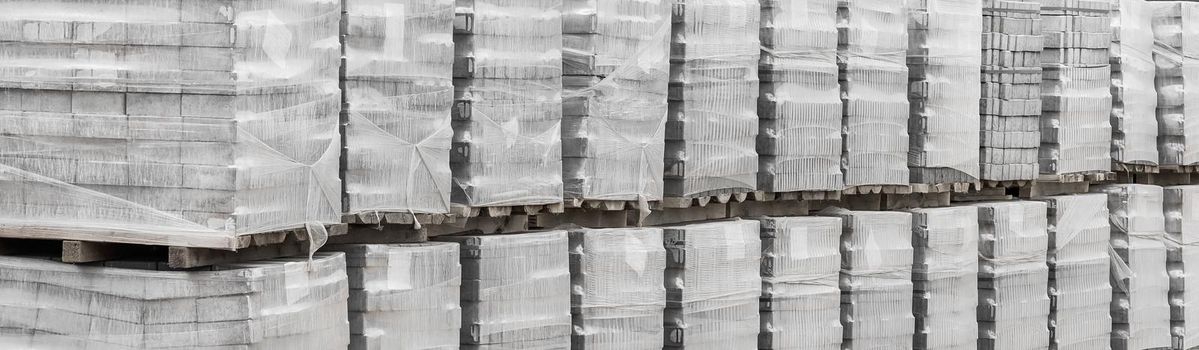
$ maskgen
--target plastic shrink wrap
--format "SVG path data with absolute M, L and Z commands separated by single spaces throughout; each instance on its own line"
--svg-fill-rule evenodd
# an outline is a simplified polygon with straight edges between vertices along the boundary
M 338 41 L 339 5 L 336 1 L 284 0 L 111 2 L 98 0 L 29 2 L 12 0 L 0 2 L 0 132 L 4 135 L 0 151 L 0 228 L 47 228 L 67 238 L 93 238 L 97 235 L 120 242 L 236 249 L 238 235 L 309 226 L 317 237 L 326 234 L 320 223 L 340 222 L 339 137 Z
M 1150 3 L 1144 0 L 1111 0 L 1112 42 L 1110 48 L 1112 110 L 1110 120 L 1112 131 L 1111 158 L 1116 163 L 1157 165 L 1159 157 L 1157 147 L 1158 129 L 1156 115 L 1157 95 L 1154 88 L 1155 67 L 1152 54 L 1154 43 L 1152 24 L 1152 9 Z
M 1156 67 L 1156 77 L 1155 82 L 1157 94 L 1158 147 L 1162 165 L 1199 165 L 1199 93 L 1188 93 L 1192 91 L 1199 91 L 1199 3 L 1172 1 L 1152 3 L 1152 29 L 1155 39 L 1152 56 Z
M 972 207 L 946 207 L 948 208 L 912 209 L 912 237 L 914 252 L 912 276 L 914 286 L 913 307 L 916 328 L 913 345 L 915 349 L 976 349 L 979 331 L 976 310 L 978 302 L 978 210 Z
M 1050 313 L 1049 322 L 1050 336 L 1050 348 L 1062 350 L 1110 349 L 1112 318 L 1110 312 L 1110 305 L 1112 298 L 1112 287 L 1109 282 L 1111 261 L 1109 254 L 1110 228 L 1108 222 L 1107 197 L 1101 194 L 1082 194 L 1045 197 L 1040 199 L 1048 205 L 1049 243 L 1048 248 Z
M 569 232 L 571 279 L 572 350 L 596 350 L 661 349 L 664 341 L 663 320 L 666 297 L 663 281 L 666 263 L 666 254 L 663 245 L 662 229 L 654 228 L 624 228 L 620 229 L 574 229 Z
M 1199 346 L 1199 271 L 1199 242 L 1199 186 L 1193 185 L 1164 187 L 1164 208 L 1168 264 L 1167 267 L 1170 280 L 1170 293 L 1172 349 L 1190 349 Z M 1198 276 L 1188 276 L 1194 273 Z
M 567 199 L 582 200 L 656 201 L 662 199 L 665 125 L 667 117 L 667 94 L 669 78 L 669 51 L 671 27 L 671 0 L 564 0 L 563 23 L 563 72 L 564 96 L 562 133 L 564 190 Z
M 835 207 L 822 210 L 819 215 L 840 217 L 842 221 L 841 248 L 841 270 L 839 280 L 841 292 L 841 320 L 844 328 L 842 349 L 913 349 L 915 320 L 912 313 L 913 299 L 913 286 L 912 277 L 913 259 L 911 214 L 902 212 L 886 212 L 852 211 Z
M 1107 193 L 1111 233 L 1111 245 L 1114 250 L 1112 273 L 1113 296 L 1111 315 L 1113 319 L 1112 348 L 1116 350 L 1133 349 L 1165 348 L 1171 346 L 1170 327 L 1170 310 L 1168 298 L 1170 283 L 1167 271 L 1167 250 L 1164 241 L 1166 236 L 1163 206 L 1163 191 L 1161 187 L 1149 185 L 1118 184 L 1092 187 L 1092 192 Z
M 0 260 L 0 348 L 58 350 L 91 349 L 129 350 L 140 349 L 213 349 L 318 350 L 345 348 L 349 343 L 345 261 L 342 253 L 317 253 L 311 261 L 303 258 L 286 258 L 215 266 L 193 271 L 156 271 L 154 262 L 117 261 L 91 266 L 66 264 L 41 258 L 3 256 Z
M 665 196 L 690 198 L 721 194 L 751 192 L 757 188 L 758 157 L 755 147 L 759 130 L 757 113 L 758 87 L 757 65 L 760 55 L 759 36 L 760 8 L 757 0 L 676 0 L 673 9 L 668 121 L 666 133 L 665 178 Z
M 998 181 L 1029 180 L 1036 179 L 1039 173 L 1038 160 L 1038 149 L 1040 141 L 1040 130 L 1042 70 L 1040 66 L 1040 53 L 1043 48 L 1039 10 L 1041 4 L 1034 0 L 1013 1 L 1001 0 L 985 0 L 983 4 L 982 69 L 982 87 L 980 105 L 980 177 L 985 180 Z
M 455 100 L 452 112 L 454 136 L 450 155 L 453 178 L 451 202 L 476 207 L 534 205 L 561 203 L 563 196 L 561 132 L 562 112 L 562 0 L 457 0 L 454 33 L 455 55 L 453 69 Z
M 761 294 L 762 281 L 759 274 L 761 257 L 759 222 L 750 220 L 731 220 L 663 228 L 664 244 L 667 256 L 665 279 L 666 296 L 664 349 L 713 350 L 736 349 L 756 349 L 760 325 L 758 300 Z
M 908 89 L 908 70 L 905 60 L 908 47 L 907 16 L 904 1 L 884 0 L 838 0 L 838 49 L 837 53 L 843 108 L 842 130 L 844 142 L 842 160 L 846 186 L 873 185 L 908 185 L 909 173 L 907 166 L 909 144 L 907 123 L 909 114 Z
M 842 109 L 836 61 L 837 39 L 837 0 L 763 0 L 760 38 L 762 49 L 759 65 L 760 93 L 758 102 L 759 130 L 757 141 L 759 159 L 758 188 L 770 192 L 816 191 L 840 191 L 844 186 L 841 164 L 842 141 L 841 128 Z
M 758 219 L 761 225 L 762 255 L 761 269 L 762 281 L 762 292 L 760 300 L 761 330 L 759 334 L 757 350 L 837 350 L 841 348 L 843 327 L 840 322 L 840 290 L 838 284 L 840 265 L 840 251 L 841 222 L 839 218 L 826 217 L 771 217 Z
M 372 244 L 329 245 L 326 249 L 345 252 L 349 287 L 350 350 L 423 349 L 454 349 L 458 347 L 462 312 L 460 307 L 461 269 L 459 262 L 459 248 L 457 244 L 444 242 L 430 242 L 392 245 Z
M 981 97 L 979 68 L 982 61 L 982 0 L 910 0 L 908 6 L 908 43 L 907 55 L 910 114 L 908 121 L 909 140 L 908 163 L 911 183 L 973 183 L 979 180 L 980 155 L 993 156 L 976 152 L 980 145 L 980 111 L 978 102 Z
M 1044 70 L 1042 90 L 1041 144 L 1039 157 L 1041 173 L 1053 175 L 1105 172 L 1111 169 L 1112 132 L 1110 120 L 1112 107 L 1111 82 L 1111 66 L 1109 62 L 1109 50 L 1112 45 L 1112 32 L 1109 0 L 1041 0 L 1041 22 L 1045 48 L 1041 55 L 1041 64 Z
M 344 66 L 342 83 L 344 88 L 345 150 L 342 172 L 345 183 L 345 213 L 360 214 L 375 212 L 444 213 L 449 211 L 451 174 L 449 159 L 453 134 L 450 111 L 454 101 L 452 80 L 454 0 L 344 0 Z
M 979 322 L 978 349 L 986 350 L 1001 349 L 1048 349 L 1050 342 L 1048 319 L 1050 315 L 1050 300 L 1047 293 L 1049 276 L 1046 258 L 1048 244 L 1046 210 L 1047 206 L 1044 202 L 1022 201 L 972 203 L 978 210 L 979 233 L 978 256 L 978 297 L 977 318 Z

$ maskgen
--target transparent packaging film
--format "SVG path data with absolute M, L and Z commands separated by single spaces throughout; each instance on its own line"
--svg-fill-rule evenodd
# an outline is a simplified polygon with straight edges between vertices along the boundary
M 1109 308 L 1112 300 L 1112 287 L 1109 282 L 1111 259 L 1109 255 L 1110 227 L 1108 223 L 1107 197 L 1102 194 L 1081 194 L 1045 197 L 1038 200 L 1046 202 L 1048 207 L 1049 239 L 1048 261 L 1050 270 L 1049 283 L 1049 294 L 1052 306 L 1050 316 L 1051 346 L 1061 349 L 1087 349 L 1110 346 L 1112 320 Z
M 665 348 L 710 349 L 756 349 L 760 329 L 759 298 L 762 293 L 762 280 L 759 274 L 762 255 L 759 222 L 751 220 L 729 220 L 662 228 L 667 258 L 665 280 L 666 293 L 665 330 Z
M 1163 191 L 1164 199 L 1163 207 L 1165 218 L 1168 273 L 1170 280 L 1171 333 L 1175 347 L 1186 349 L 1199 345 L 1199 306 L 1199 277 L 1189 276 L 1199 269 L 1199 220 L 1199 186 L 1191 185 L 1165 187 Z
M 1155 38 L 1152 55 L 1156 70 L 1155 84 L 1157 95 L 1158 148 L 1161 165 L 1194 165 L 1199 163 L 1199 94 L 1189 92 L 1199 90 L 1199 4 L 1177 1 L 1151 3 L 1152 17 L 1152 31 Z
M 573 321 L 572 349 L 582 350 L 603 349 L 640 349 L 661 348 L 664 340 L 663 322 L 666 294 L 663 281 L 666 264 L 666 254 L 662 244 L 662 230 L 655 228 L 622 228 L 618 229 L 574 229 L 569 232 L 571 275 L 571 309 Z
M 977 344 L 979 329 L 976 314 L 978 299 L 978 221 L 977 209 L 970 207 L 946 207 L 948 208 L 912 209 L 912 240 L 914 252 L 912 276 L 914 286 L 913 313 L 916 319 L 914 347 L 918 349 L 951 349 L 974 348 Z
M 1170 346 L 1170 308 L 1168 298 L 1170 282 L 1167 270 L 1167 255 L 1163 190 L 1160 186 L 1128 184 L 1115 184 L 1092 187 L 1092 192 L 1105 193 L 1108 197 L 1109 220 L 1111 227 L 1113 301 L 1111 311 L 1113 322 L 1112 344 L 1114 348 L 1149 348 Z
M 842 341 L 843 329 L 840 322 L 840 292 L 839 285 L 841 220 L 833 217 L 765 217 L 757 219 L 761 224 L 762 254 L 762 294 L 760 300 L 760 308 L 762 320 L 757 349 L 839 349 Z
M 980 179 L 996 181 L 1029 180 L 1036 178 L 1039 172 L 1037 156 L 1040 139 L 1041 92 L 1042 72 L 1040 65 L 1040 53 L 1043 49 L 1044 40 L 1041 34 L 1040 3 L 1035 1 L 988 0 L 983 4 L 982 69 L 982 87 L 980 105 Z
M 1045 262 L 1049 243 L 1047 229 L 1047 205 L 1042 202 L 1030 201 L 977 202 L 970 205 L 977 209 L 979 239 L 978 250 L 978 298 L 977 317 L 980 331 L 978 345 L 980 349 L 1042 349 L 1050 347 L 1050 336 L 1048 322 L 1050 314 L 1050 300 L 1048 292 L 1049 269 Z
M 1112 44 L 1111 6 L 1107 0 L 1083 0 L 1079 1 L 1042 1 L 1041 22 L 1045 46 L 1040 58 L 1043 71 L 1041 132 L 1040 173 L 1054 175 L 1078 173 L 1105 172 L 1111 168 L 1112 127 L 1110 122 L 1112 105 L 1110 51 Z
M 1111 22 L 1113 35 L 1110 50 L 1110 62 L 1112 66 L 1111 93 L 1114 100 L 1110 120 L 1113 131 L 1111 152 L 1113 161 L 1126 164 L 1144 164 L 1157 165 L 1159 157 L 1157 147 L 1158 133 L 1156 114 L 1158 98 L 1154 88 L 1155 66 L 1153 59 L 1153 49 L 1154 45 L 1151 3 L 1144 0 L 1112 0 Z

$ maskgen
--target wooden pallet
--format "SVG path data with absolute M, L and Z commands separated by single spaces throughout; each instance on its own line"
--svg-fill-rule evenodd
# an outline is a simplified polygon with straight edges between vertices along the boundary
M 1000 188 L 1023 187 L 1028 185 L 1037 180 L 1033 179 L 1027 180 L 982 180 L 982 186 L 977 190 L 981 191 L 988 188 Z
M 564 201 L 564 207 L 567 209 L 583 209 L 609 211 L 636 210 L 641 206 L 640 201 L 618 200 L 595 200 L 591 199 L 569 198 Z M 651 208 L 656 206 L 658 201 L 656 200 L 646 202 Z
M 969 192 L 972 188 L 977 189 L 981 188 L 981 184 L 978 182 L 959 182 L 957 183 L 922 184 L 917 183 L 911 184 L 913 194 L 914 193 L 944 193 L 949 192 L 962 193 Z
M 751 193 L 751 198 L 756 201 L 781 201 L 804 200 L 840 200 L 843 191 L 831 190 L 826 191 L 806 191 L 784 192 L 757 192 Z
M 1115 180 L 1116 177 L 1114 172 L 1108 171 L 1097 171 L 1093 172 L 1060 174 L 1041 174 L 1035 182 L 1077 183 L 1078 182 L 1102 182 Z
M 913 192 L 912 186 L 908 185 L 862 185 L 858 186 L 852 186 L 848 187 L 842 191 L 842 195 L 880 194 L 907 194 Z
M 1163 165 L 1159 167 L 1159 172 L 1164 173 L 1195 173 L 1199 172 L 1199 165 Z
M 1092 172 L 1090 173 L 1083 173 L 1052 175 L 1042 175 L 1036 180 L 1020 188 L 1020 198 L 1032 198 L 1055 195 L 1059 195 L 1088 193 L 1090 185 L 1099 183 L 1112 181 L 1116 180 L 1116 174 L 1111 172 Z
M 1161 170 L 1159 166 L 1155 164 L 1144 164 L 1122 163 L 1113 161 L 1112 166 L 1112 170 L 1116 172 L 1150 173 L 1159 173 Z
M 554 213 L 563 213 L 565 206 L 563 202 L 534 205 L 504 206 L 474 207 L 457 204 L 451 206 L 450 214 L 459 218 L 492 217 L 501 217 L 515 215 L 531 215 L 545 212 Z
M 455 222 L 458 217 L 448 213 L 419 213 L 397 212 L 363 212 L 365 213 L 345 214 L 342 217 L 342 223 L 361 225 L 361 224 L 380 225 L 388 225 L 392 224 L 401 225 L 414 225 L 418 223 L 422 225 L 435 225 Z
M 721 204 L 726 204 L 732 201 L 739 202 L 743 202 L 750 198 L 751 194 L 755 197 L 765 196 L 764 192 L 758 191 L 744 191 L 740 192 L 726 191 L 709 191 L 711 192 L 698 194 L 690 197 L 666 197 L 655 206 L 652 210 L 665 209 L 681 209 L 693 207 L 693 206 L 704 207 L 713 202 Z

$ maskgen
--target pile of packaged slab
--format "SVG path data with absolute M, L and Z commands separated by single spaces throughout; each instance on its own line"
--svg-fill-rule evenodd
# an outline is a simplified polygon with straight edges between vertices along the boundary
M 462 311 L 461 348 L 469 350 L 506 349 L 566 349 L 571 347 L 571 283 L 567 233 L 563 231 L 512 234 L 439 236 L 438 240 L 460 243 L 462 274 L 461 307 Z
M 761 267 L 762 291 L 760 302 L 761 329 L 757 349 L 766 350 L 810 349 L 815 350 L 837 350 L 841 348 L 843 329 L 840 322 L 840 302 L 841 292 L 838 285 L 840 266 L 840 253 L 839 249 L 842 226 L 840 219 L 829 217 L 775 217 L 759 219 L 761 227 L 762 261 Z
M 8 349 L 233 349 L 318 350 L 344 348 L 350 343 L 346 316 L 347 286 L 344 258 L 342 253 L 317 253 L 310 262 L 303 258 L 265 260 L 256 262 L 214 266 L 205 270 L 187 271 L 155 271 L 155 263 L 111 262 L 106 266 L 86 266 L 65 264 L 40 258 L 0 257 L 1 283 L 4 296 L 0 302 L 0 347 Z
M 1155 39 L 1153 50 L 1153 59 L 1156 66 L 1157 120 L 1159 126 L 1158 147 L 1162 165 L 1187 166 L 1199 164 L 1199 93 L 1189 93 L 1199 90 L 1199 3 L 1172 1 L 1151 4 L 1153 13 L 1152 28 Z
M 666 296 L 663 281 L 666 263 L 666 255 L 663 245 L 662 229 L 652 228 L 628 228 L 624 229 L 577 229 L 569 231 L 571 279 L 571 309 L 573 329 L 571 348 L 582 350 L 609 349 L 661 349 L 664 342 L 663 319 Z
M 1157 165 L 1159 159 L 1157 146 L 1158 130 L 1156 115 L 1157 95 L 1154 89 L 1155 66 L 1152 55 L 1154 44 L 1151 5 L 1144 0 L 1113 0 L 1112 4 L 1111 21 L 1113 35 L 1110 49 L 1112 109 L 1110 119 L 1112 133 L 1111 157 L 1114 162 L 1120 164 L 1134 164 Z
M 671 71 L 669 93 L 669 111 L 666 134 L 665 197 L 691 198 L 722 194 L 752 192 L 757 187 L 758 158 L 755 148 L 758 129 L 757 105 L 758 99 L 759 24 L 760 8 L 757 0 L 679 0 L 674 4 L 671 51 Z
M 338 34 L 340 11 L 337 2 L 271 1 L 209 1 L 128 3 L 90 0 L 8 4 L 0 18 L 0 41 L 5 41 L 0 73 L 0 114 L 6 134 L 0 154 L 0 191 L 8 194 L 0 204 L 0 224 L 47 227 L 73 234 L 88 235 L 88 228 L 103 227 L 105 233 L 118 232 L 141 243 L 170 241 L 176 245 L 234 247 L 236 235 L 300 227 L 307 223 L 340 221 L 339 141 Z
M 1111 261 L 1109 254 L 1110 228 L 1108 222 L 1107 197 L 1102 194 L 1083 194 L 1046 197 L 1039 200 L 1047 204 L 1049 247 L 1047 258 L 1050 273 L 1048 288 L 1051 308 L 1049 317 L 1050 349 L 1093 349 L 1110 347 L 1112 320 L 1109 309 L 1112 298 L 1112 288 L 1109 282 Z
M 908 129 L 909 104 L 908 99 L 908 69 L 905 61 L 908 42 L 906 9 L 903 1 L 873 0 L 838 0 L 838 50 L 837 54 L 843 106 L 842 130 L 844 142 L 842 158 L 846 186 L 851 187 L 863 185 L 908 185 L 909 173 L 907 166 L 909 142 Z
M 567 198 L 577 200 L 656 201 L 662 199 L 663 185 L 662 180 L 669 71 L 669 51 L 671 27 L 671 2 L 664 0 L 622 0 L 610 1 L 564 0 L 563 23 L 563 84 L 565 88 L 562 134 L 564 191 Z
M 982 68 L 982 87 L 980 105 L 980 179 L 995 181 L 1032 180 L 1038 176 L 1038 149 L 1040 141 L 1041 91 L 1042 73 L 1039 56 L 1043 45 L 1039 13 L 1040 3 L 1032 0 L 1018 1 L 996 0 L 986 0 L 983 5 Z
M 980 158 L 979 148 L 980 114 L 979 106 L 980 90 L 975 88 L 981 83 L 979 71 L 982 49 L 980 38 L 982 30 L 981 0 L 940 0 L 936 1 L 912 1 L 909 7 L 907 63 L 909 71 L 909 100 L 911 113 L 908 122 L 909 141 L 908 162 L 911 182 L 931 184 L 948 183 L 972 183 L 978 181 Z
M 844 187 L 841 169 L 841 154 L 842 150 L 841 119 L 842 109 L 836 62 L 837 38 L 837 0 L 806 0 L 802 1 L 762 1 L 762 15 L 760 40 L 763 48 L 759 65 L 760 93 L 758 106 L 759 130 L 757 149 L 759 156 L 758 189 L 770 192 L 817 191 L 839 191 Z
M 759 273 L 761 257 L 759 222 L 747 220 L 732 220 L 663 228 L 664 244 L 667 259 L 665 276 L 666 304 L 664 324 L 666 349 L 753 349 L 757 347 L 760 327 L 759 306 L 762 284 Z
M 1199 186 L 1193 185 L 1164 187 L 1164 207 L 1166 231 L 1165 241 L 1168 253 L 1168 272 L 1170 279 L 1170 288 L 1169 301 L 1171 309 L 1171 325 L 1172 347 L 1176 349 L 1189 349 L 1199 346 L 1199 294 L 1199 259 L 1199 218 L 1194 214 L 1199 213 Z M 1198 276 L 1188 276 L 1194 273 Z
M 1045 48 L 1041 55 L 1041 64 L 1045 74 L 1042 89 L 1042 106 L 1040 164 L 1040 173 L 1054 175 L 1106 172 L 1111 168 L 1111 145 L 1112 135 L 1110 119 L 1112 106 L 1111 83 L 1111 67 L 1109 63 L 1109 50 L 1113 42 L 1109 0 L 1042 0 L 1041 22 Z
M 461 269 L 459 263 L 459 246 L 453 243 L 431 242 L 407 244 L 387 245 L 354 244 L 329 246 L 324 249 L 345 252 L 349 284 L 350 350 L 429 349 L 454 348 L 458 347 L 462 313 L 460 307 Z
M 1047 324 L 1050 312 L 1050 301 L 1047 294 L 1048 268 L 1046 264 L 1047 237 L 1046 204 L 1042 202 L 1020 201 L 973 203 L 977 209 L 979 238 L 978 301 L 977 316 L 979 327 L 978 349 L 1048 349 L 1050 336 Z
M 374 212 L 445 213 L 449 211 L 451 174 L 449 159 L 452 135 L 451 112 L 453 101 L 452 71 L 454 54 L 451 33 L 454 17 L 454 0 L 345 0 L 343 93 L 345 106 L 345 157 L 342 170 L 345 183 L 346 213 L 359 214 Z
M 912 236 L 914 252 L 912 278 L 914 287 L 913 312 L 915 319 L 915 336 L 913 343 L 915 349 L 974 349 L 977 345 L 979 330 L 976 313 L 978 302 L 978 210 L 972 207 L 947 207 L 949 208 L 912 209 Z
M 1113 291 L 1111 314 L 1113 321 L 1111 342 L 1114 348 L 1129 349 L 1167 348 L 1171 345 L 1170 330 L 1170 308 L 1168 300 L 1170 282 L 1167 272 L 1167 250 L 1163 242 L 1166 235 L 1163 207 L 1163 191 L 1161 187 L 1149 185 L 1103 185 L 1092 190 L 1107 194 L 1111 228 L 1111 245 L 1114 250 L 1112 279 Z
M 837 208 L 828 208 L 821 215 L 841 217 L 843 230 L 840 245 L 842 262 L 840 279 L 841 299 L 841 318 L 844 328 L 842 349 L 891 349 L 912 348 L 915 322 L 912 312 L 913 294 L 912 275 L 913 261 L 911 214 L 902 212 L 883 212 L 853 211 Z
M 451 158 L 454 185 L 451 198 L 453 202 L 478 207 L 552 204 L 561 202 L 563 189 L 561 150 L 562 90 L 562 0 L 533 0 L 518 2 L 499 0 L 461 0 L 456 2 L 456 16 L 454 29 L 455 59 L 453 70 L 455 93 L 455 104 L 452 112 L 454 133 Z

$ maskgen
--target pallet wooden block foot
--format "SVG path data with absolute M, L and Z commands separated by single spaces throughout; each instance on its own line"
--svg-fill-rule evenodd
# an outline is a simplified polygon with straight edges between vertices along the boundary
M 61 261 L 65 263 L 85 263 L 109 260 L 120 258 L 125 256 L 130 252 L 126 249 L 122 249 L 122 245 L 106 243 L 67 240 L 62 242 Z

